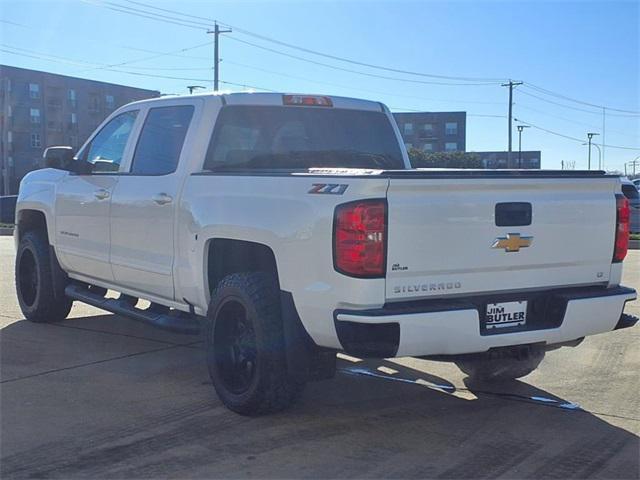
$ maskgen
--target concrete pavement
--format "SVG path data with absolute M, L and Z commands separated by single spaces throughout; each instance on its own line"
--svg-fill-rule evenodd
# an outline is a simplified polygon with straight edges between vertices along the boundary
M 244 418 L 223 408 L 211 386 L 197 337 L 170 334 L 87 306 L 75 305 L 70 320 L 57 324 L 33 324 L 24 320 L 17 305 L 13 284 L 13 239 L 0 237 L 0 473 L 3 478 L 41 477 L 52 478 L 326 478 L 330 477 L 425 478 L 526 478 L 639 478 L 640 390 L 640 327 L 591 337 L 575 349 L 565 348 L 549 353 L 539 370 L 519 381 L 490 388 L 467 386 L 463 374 L 451 364 L 404 358 L 392 361 L 360 361 L 343 357 L 335 380 L 309 384 L 299 403 L 288 412 L 261 418 Z M 640 288 L 640 252 L 633 251 L 625 264 L 625 284 Z M 628 304 L 628 312 L 640 315 L 639 303 Z M 378 378 L 370 374 L 386 375 L 401 381 Z

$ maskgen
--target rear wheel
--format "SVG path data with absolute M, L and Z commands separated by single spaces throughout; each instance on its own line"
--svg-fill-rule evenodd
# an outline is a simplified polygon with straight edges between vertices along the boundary
M 42 234 L 34 231 L 28 231 L 21 238 L 16 256 L 15 279 L 18 301 L 23 314 L 29 320 L 35 322 L 53 322 L 65 319 L 68 315 L 72 306 L 72 300 L 64 295 L 64 290 L 66 278 L 57 278 L 58 282 L 53 281 L 55 274 L 50 256 L 49 244 Z
M 212 382 L 221 400 L 230 409 L 243 415 L 257 415 L 275 412 L 286 408 L 294 401 L 304 386 L 303 382 L 296 381 L 288 375 L 285 354 L 285 346 L 278 288 L 275 279 L 265 272 L 231 274 L 220 282 L 212 296 L 205 333 L 208 368 Z
M 469 355 L 455 362 L 459 369 L 470 377 L 472 381 L 495 382 L 513 380 L 523 377 L 533 372 L 539 365 L 544 358 L 545 354 L 544 350 L 540 348 L 530 348 L 530 349 L 511 351 L 493 351 L 480 354 Z

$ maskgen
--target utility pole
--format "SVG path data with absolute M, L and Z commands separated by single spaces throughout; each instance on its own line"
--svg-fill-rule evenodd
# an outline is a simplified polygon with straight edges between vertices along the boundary
M 507 164 L 507 168 L 511 168 L 512 144 L 512 121 L 513 99 L 513 89 L 515 86 L 522 85 L 523 82 L 515 82 L 509 79 L 509 82 L 501 85 L 505 87 L 509 87 L 509 92 L 508 125 L 508 141 Z
M 223 33 L 229 33 L 233 31 L 231 29 L 223 30 L 220 29 L 218 24 L 215 22 L 213 31 L 209 30 L 206 32 L 209 34 L 214 34 L 214 91 L 218 92 L 219 88 L 219 62 L 220 64 L 219 55 L 219 35 Z
M 519 135 L 519 141 L 518 162 L 518 168 L 521 169 L 522 167 L 522 153 L 521 144 L 522 132 L 524 128 L 528 128 L 531 126 L 527 125 L 518 125 L 517 128 Z
M 595 136 L 600 135 L 597 133 L 589 132 L 588 134 L 587 132 L 588 140 L 588 144 L 589 148 L 588 155 L 588 170 L 592 169 L 591 168 L 591 149 L 592 137 Z
M 602 149 L 601 148 L 602 164 L 602 170 L 605 170 L 605 146 L 606 124 L 606 107 L 602 106 L 602 139 L 601 143 Z

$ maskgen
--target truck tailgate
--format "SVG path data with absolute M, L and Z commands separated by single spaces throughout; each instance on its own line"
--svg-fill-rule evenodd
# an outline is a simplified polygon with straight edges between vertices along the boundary
M 391 178 L 388 191 L 388 237 L 386 293 L 388 301 L 464 294 L 546 288 L 560 286 L 606 284 L 609 278 L 613 251 L 616 218 L 615 195 L 618 180 L 612 177 L 574 178 L 497 177 L 461 178 Z M 526 220 L 530 203 L 531 219 Z

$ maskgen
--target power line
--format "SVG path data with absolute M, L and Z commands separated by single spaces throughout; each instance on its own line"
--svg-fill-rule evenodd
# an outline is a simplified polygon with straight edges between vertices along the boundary
M 414 76 L 447 80 L 464 81 L 468 82 L 499 83 L 502 79 L 493 78 L 473 77 L 451 76 L 412 71 L 394 68 L 386 67 L 337 56 L 320 52 L 310 49 L 274 39 L 269 37 L 251 32 L 244 29 L 234 27 L 240 33 L 250 36 L 282 46 L 318 56 L 359 66 L 395 73 Z
M 110 69 L 132 63 L 175 54 L 174 53 L 192 50 L 204 46 L 213 44 L 211 41 L 206 43 L 197 45 L 170 52 L 160 53 L 152 57 L 148 57 L 115 64 L 99 64 L 82 60 L 73 60 L 56 55 L 39 52 L 32 50 L 1 43 L 2 46 L 16 51 L 28 53 L 36 56 L 53 58 L 69 64 L 87 66 L 91 67 L 77 73 L 88 71 L 103 69 Z M 13 52 L 5 52 L 9 54 Z
M 211 60 L 207 57 L 189 55 L 182 55 L 156 51 L 128 45 L 123 45 L 121 44 L 108 42 L 100 40 L 100 41 L 90 38 L 83 37 L 82 42 L 89 42 L 95 44 L 100 44 L 101 46 L 110 45 L 117 48 L 154 54 L 162 54 L 169 56 L 180 58 L 200 60 Z M 0 23 L 4 23 L 10 25 L 29 29 L 30 30 L 39 31 L 42 29 L 31 26 L 7 20 L 0 19 Z M 80 0 L 89 3 L 89 0 Z M 152 68 L 151 66 L 146 68 Z
M 159 18 L 151 15 L 145 15 L 129 11 L 122 8 L 123 7 L 118 8 L 111 6 L 104 2 L 97 0 L 79 0 L 84 3 L 109 9 L 111 10 L 136 16 L 163 22 L 199 30 L 206 30 L 206 28 L 196 26 L 191 24 Z
M 160 75 L 145 73 L 135 72 L 119 69 L 103 67 L 101 69 L 109 71 L 123 73 L 136 76 L 177 80 L 183 80 L 203 82 L 212 82 L 211 79 L 180 77 Z M 43 60 L 55 63 L 69 64 L 73 64 L 77 65 L 82 64 L 86 64 L 89 62 L 78 62 L 69 60 L 59 57 L 46 58 L 47 55 L 37 55 L 20 52 L 12 51 L 5 48 L 0 48 L 2 52 L 25 57 Z
M 116 11 L 154 20 L 161 21 L 187 27 L 203 30 L 205 26 L 209 27 L 214 19 L 188 14 L 175 10 L 167 9 L 141 2 L 130 0 L 124 0 L 129 3 L 148 8 L 198 20 L 204 20 L 205 22 L 190 20 L 173 16 L 164 15 L 147 10 L 143 10 L 112 2 L 106 2 L 102 0 L 81 0 L 86 3 L 97 5 Z M 439 75 L 391 68 L 328 54 L 285 42 L 246 30 L 220 21 L 221 24 L 234 28 L 239 32 L 250 36 L 315 55 L 321 56 L 370 68 L 379 69 L 410 75 L 427 76 L 433 78 L 454 79 L 468 81 L 485 80 L 489 82 L 501 81 L 501 79 L 472 77 L 462 77 Z M 640 114 L 638 111 L 626 110 L 585 102 L 541 87 L 526 81 L 526 85 L 535 90 L 546 94 L 584 105 L 607 110 L 635 115 Z M 537 97 L 542 100 L 567 108 L 576 108 L 561 104 Z M 586 110 L 581 110 L 587 113 L 600 113 Z
M 259 90 L 261 90 L 273 93 L 280 93 L 279 91 L 261 87 L 245 84 L 237 83 L 226 81 L 224 81 L 220 80 L 220 83 L 236 86 L 241 87 Z
M 205 82 L 211 82 L 210 79 L 187 77 L 182 77 L 136 72 L 114 68 L 106 66 L 99 66 L 104 70 L 136 76 L 151 78 Z M 38 59 L 55 63 L 71 64 L 75 65 L 82 64 L 98 65 L 83 61 L 75 61 L 66 59 L 62 57 L 56 56 L 52 58 L 45 58 L 50 55 L 44 54 L 36 55 L 19 52 L 14 52 L 0 47 L 0 51 L 15 55 Z M 264 87 L 249 84 L 226 81 L 219 80 L 219 83 L 270 92 L 278 93 L 280 91 Z M 467 116 L 478 117 L 506 118 L 502 115 L 480 114 L 467 113 Z M 403 110 L 424 112 L 426 110 L 415 110 L 403 108 Z M 289 77 L 300 79 L 306 81 L 313 81 L 299 77 Z
M 260 45 L 234 37 L 229 37 L 230 40 L 248 45 L 262 50 L 271 52 L 276 54 L 308 63 L 325 67 L 340 71 L 376 78 L 387 80 L 405 82 L 417 84 L 437 85 L 458 86 L 468 86 L 491 85 L 495 85 L 492 83 L 480 83 L 476 84 L 462 83 L 440 82 L 420 80 L 410 79 L 406 79 L 398 77 L 392 77 L 350 69 L 313 60 L 284 52 L 268 47 Z
M 409 98 L 429 102 L 446 102 L 468 104 L 502 105 L 502 102 L 495 102 L 466 100 L 436 99 L 410 95 L 400 94 L 393 92 L 385 92 L 377 90 L 365 89 L 355 86 L 322 81 L 267 69 L 225 59 L 225 63 L 262 72 L 280 76 L 291 79 L 295 79 L 312 83 L 356 91 L 363 92 L 372 93 L 380 95 L 387 95 L 400 98 Z M 418 111 L 425 111 L 423 110 L 415 110 Z
M 576 99 L 538 86 L 529 82 L 526 82 L 526 85 L 533 89 L 545 94 L 577 103 L 580 104 L 593 107 L 595 108 L 604 109 L 617 112 L 633 114 L 640 115 L 640 111 L 629 110 L 619 109 L 602 105 L 595 104 Z
M 206 42 L 190 47 L 188 47 L 169 52 L 159 53 L 155 55 L 151 56 L 118 63 L 114 64 L 105 65 L 105 67 L 98 67 L 78 72 L 79 73 L 95 69 L 110 67 L 117 67 L 130 64 L 154 59 L 166 56 L 174 55 L 183 52 L 211 45 L 214 42 Z
M 550 117 L 565 121 L 565 122 L 588 127 L 591 128 L 598 128 L 594 123 L 588 123 L 568 118 L 558 115 L 552 114 L 542 110 L 537 109 L 532 107 L 527 104 L 523 104 L 520 102 L 514 102 L 516 109 L 522 108 L 534 112 Z M 618 130 L 612 130 L 610 129 L 607 131 L 615 133 L 622 136 L 635 137 L 637 136 L 627 132 L 623 132 Z
M 477 82 L 484 82 L 497 83 L 505 80 L 503 78 L 492 78 L 452 76 L 412 71 L 394 68 L 363 62 L 356 60 L 325 53 L 282 41 L 260 34 L 223 22 L 217 22 L 223 25 L 232 28 L 238 32 L 256 38 L 310 54 L 343 62 L 374 69 L 409 75 L 447 80 L 453 80 Z M 180 11 L 162 8 L 142 2 L 130 0 L 124 0 L 130 3 L 161 11 L 215 23 L 218 20 L 203 17 L 185 14 Z
M 493 85 L 497 82 L 487 81 L 479 83 L 470 83 L 432 82 L 398 78 L 385 76 L 348 69 L 308 59 L 283 52 L 236 38 L 228 37 L 231 39 L 258 48 L 292 58 L 333 69 L 361 75 L 389 80 L 432 85 L 466 86 Z M 140 16 L 146 18 L 164 22 L 187 26 L 201 30 L 205 30 L 204 27 L 186 24 L 181 21 L 177 22 L 166 18 L 166 16 L 157 14 L 150 12 L 146 15 L 140 14 L 138 8 L 137 11 L 122 10 L 132 8 L 124 6 L 114 7 L 110 5 L 118 5 L 111 2 L 106 2 L 99 0 L 82 0 L 83 2 L 136 16 Z M 220 22 L 221 25 L 230 26 L 228 23 Z M 430 75 L 439 78 L 440 76 Z
M 523 90 L 519 90 L 520 93 L 547 103 L 559 106 L 568 109 L 579 111 L 596 115 L 601 116 L 603 111 L 595 111 L 569 105 L 550 100 L 539 96 L 527 91 Z M 608 116 L 624 117 L 632 117 L 637 118 L 637 115 L 631 114 L 626 114 L 606 112 Z M 526 89 L 526 84 L 524 86 Z
M 580 138 L 574 137 L 544 128 L 531 123 L 523 119 L 514 118 L 517 121 L 523 123 L 538 130 L 540 130 L 550 134 L 571 140 L 578 142 L 584 143 L 585 140 Z M 640 147 L 631 147 L 627 146 L 611 145 L 605 144 L 606 147 L 611 148 L 621 149 L 628 150 L 640 150 Z

